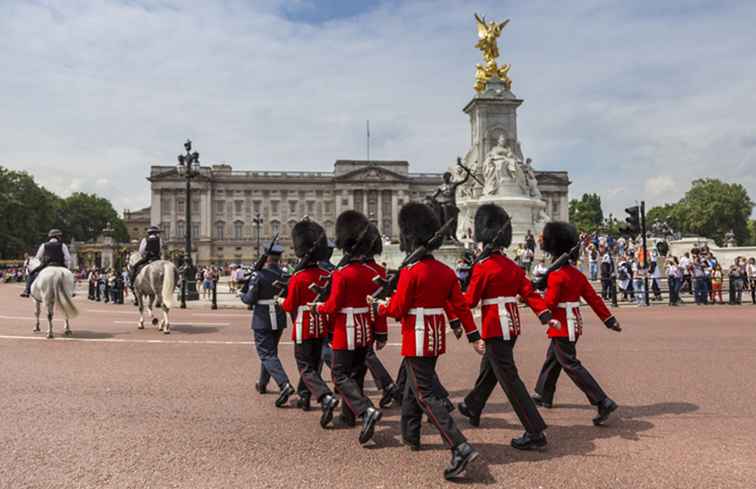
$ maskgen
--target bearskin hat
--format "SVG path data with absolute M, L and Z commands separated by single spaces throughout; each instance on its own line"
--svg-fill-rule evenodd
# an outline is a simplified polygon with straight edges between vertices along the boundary
M 336 247 L 353 255 L 363 255 L 367 253 L 370 244 L 365 233 L 369 223 L 367 217 L 363 214 L 354 210 L 348 210 L 341 213 L 338 217 L 336 223 Z
M 419 246 L 426 244 L 441 227 L 438 217 L 428 205 L 418 202 L 409 202 L 402 207 L 398 216 L 398 220 L 401 236 L 401 240 L 400 249 L 405 252 L 411 252 Z
M 296 256 L 301 258 L 320 240 L 318 248 L 313 255 L 310 257 L 312 261 L 319 261 L 327 258 L 328 254 L 328 240 L 320 237 L 325 238 L 325 230 L 321 225 L 308 219 L 304 219 L 293 226 L 291 234 L 294 250 Z
M 512 227 L 507 212 L 501 207 L 492 203 L 481 205 L 476 212 L 474 222 L 474 228 L 475 240 L 484 244 L 488 244 L 492 242 L 503 226 L 503 231 L 499 236 L 494 246 L 506 248 L 510 246 L 512 238 Z
M 382 238 L 381 234 L 376 225 L 371 223 L 369 226 L 366 237 L 366 239 L 368 242 L 368 246 L 372 246 L 366 254 L 369 257 L 373 257 L 382 254 L 383 248 Z
M 543 230 L 543 238 L 542 249 L 553 257 L 557 257 L 565 253 L 570 252 L 573 247 L 578 243 L 579 236 L 575 226 L 567 222 L 553 221 L 546 224 Z

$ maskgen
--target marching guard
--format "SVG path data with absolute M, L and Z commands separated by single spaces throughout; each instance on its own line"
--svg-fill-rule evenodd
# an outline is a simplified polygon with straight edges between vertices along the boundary
M 401 321 L 402 339 L 401 351 L 407 370 L 407 380 L 401 408 L 401 429 L 403 441 L 413 450 L 419 450 L 422 413 L 426 413 L 452 452 L 451 464 L 444 471 L 445 479 L 454 479 L 462 474 L 470 462 L 476 459 L 479 454 L 468 442 L 445 407 L 443 402 L 431 389 L 438 357 L 446 351 L 446 322 L 445 307 L 452 307 L 459 318 L 475 350 L 482 355 L 483 345 L 468 306 L 462 294 L 459 282 L 453 270 L 433 258 L 429 249 L 427 254 L 401 271 L 396 291 L 388 301 L 375 301 L 377 315 L 389 316 Z M 399 223 L 402 251 L 409 253 L 422 246 L 427 246 L 441 226 L 434 212 L 424 203 L 410 202 L 399 211 Z
M 576 344 L 582 333 L 582 318 L 580 310 L 580 299 L 583 298 L 609 329 L 620 332 L 620 325 L 583 273 L 571 264 L 567 264 L 548 274 L 545 301 L 554 316 L 560 323 L 560 328 L 549 328 L 548 335 L 551 341 L 547 351 L 547 355 L 538 379 L 533 399 L 538 405 L 548 408 L 552 407 L 556 386 L 561 370 L 565 371 L 579 389 L 583 391 L 591 404 L 597 407 L 598 415 L 592 419 L 595 426 L 602 425 L 617 408 L 617 404 L 607 396 L 595 379 L 576 357 Z M 549 222 L 544 226 L 541 249 L 555 257 L 570 252 L 578 242 L 578 234 L 574 225 L 564 222 Z
M 323 347 L 327 340 L 328 316 L 312 314 L 308 304 L 314 300 L 316 293 L 309 289 L 312 283 L 322 287 L 329 271 L 320 268 L 319 262 L 329 259 L 330 254 L 324 228 L 313 221 L 304 220 L 296 223 L 292 230 L 292 239 L 295 255 L 301 259 L 307 255 L 307 263 L 303 263 L 303 268 L 292 275 L 288 282 L 286 299 L 279 299 L 283 310 L 291 315 L 293 324 L 292 333 L 295 357 L 300 376 L 300 405 L 307 410 L 312 397 L 321 404 L 322 412 L 320 421 L 321 427 L 326 428 L 332 419 L 334 410 L 339 402 L 320 374 Z
M 471 426 L 479 426 L 481 413 L 497 382 L 501 385 L 513 409 L 526 431 L 522 437 L 513 439 L 510 444 L 516 449 L 544 448 L 547 444 L 544 432 L 546 425 L 528 391 L 518 374 L 513 352 L 521 327 L 517 296 L 521 297 L 543 324 L 558 328 L 558 322 L 552 319 L 552 314 L 541 297 L 531 284 L 523 269 L 499 251 L 510 246 L 512 237 L 511 221 L 505 210 L 494 204 L 483 204 L 476 212 L 474 222 L 475 241 L 494 248 L 491 254 L 473 266 L 471 278 L 465 296 L 468 304 L 472 309 L 481 303 L 481 328 L 486 350 L 481 362 L 480 372 L 473 389 L 458 406 L 460 412 L 469 419 Z
M 253 307 L 252 322 L 251 326 L 253 331 L 256 349 L 261 362 L 259 381 L 254 385 L 258 393 L 265 394 L 269 380 L 272 376 L 281 391 L 275 403 L 276 407 L 283 407 L 287 402 L 290 396 L 295 392 L 278 356 L 278 345 L 283 332 L 286 326 L 286 318 L 274 299 L 276 292 L 275 282 L 281 280 L 283 273 L 279 265 L 280 258 L 284 248 L 277 244 L 273 244 L 266 249 L 267 259 L 266 264 L 262 270 L 254 272 L 251 278 L 248 290 L 242 297 L 242 302 Z
M 333 317 L 332 358 L 332 374 L 335 385 L 342 398 L 342 418 L 348 425 L 361 416 L 363 421 L 358 440 L 362 445 L 372 438 L 376 425 L 382 416 L 381 411 L 375 408 L 372 402 L 363 392 L 363 382 L 366 369 L 365 359 L 374 342 L 378 351 L 385 346 L 387 335 L 384 322 L 371 321 L 366 297 L 376 289 L 373 280 L 377 275 L 375 270 L 364 263 L 364 256 L 370 252 L 370 244 L 366 238 L 369 221 L 363 214 L 353 210 L 347 210 L 338 216 L 336 224 L 336 246 L 349 258 L 346 264 L 332 273 L 331 292 L 325 302 L 313 304 L 318 314 L 326 314 Z

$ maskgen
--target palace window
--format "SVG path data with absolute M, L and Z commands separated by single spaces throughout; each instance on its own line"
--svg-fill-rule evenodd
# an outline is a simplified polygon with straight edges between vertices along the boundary
M 277 221 L 271 221 L 271 233 L 274 234 L 279 233 L 280 231 L 280 223 Z
M 277 201 L 271 201 L 270 203 L 271 209 L 271 213 L 274 214 L 278 214 L 279 212 L 279 202 Z
M 234 224 L 234 239 L 237 240 L 241 240 L 242 238 L 243 222 L 237 220 Z
M 197 223 L 193 223 L 191 227 L 192 240 L 193 239 L 199 239 L 200 229 L 200 225 Z
M 236 200 L 234 204 L 235 206 L 235 212 L 237 215 L 242 213 L 243 200 Z
M 184 215 L 185 211 L 185 200 L 183 199 L 178 199 L 176 202 L 176 214 L 179 215 Z
M 314 202 L 312 201 L 308 201 L 307 204 L 307 214 L 310 215 L 314 215 L 315 210 L 314 209 Z
M 295 201 L 289 201 L 289 214 L 296 214 L 296 210 L 297 202 Z
M 215 203 L 216 215 L 219 216 L 223 216 L 225 209 L 225 201 L 221 200 L 217 200 Z
M 253 209 L 255 213 L 259 213 L 260 211 L 261 202 L 259 200 L 255 200 L 253 203 Z
M 196 199 L 198 200 L 192 200 L 192 212 L 195 213 L 195 214 L 200 212 L 200 200 Z
M 215 226 L 215 238 L 219 240 L 223 240 L 224 238 L 224 233 L 225 223 L 221 222 L 217 222 Z
M 177 238 L 180 238 L 185 237 L 185 225 L 183 221 L 179 221 L 177 224 L 176 230 L 176 234 Z

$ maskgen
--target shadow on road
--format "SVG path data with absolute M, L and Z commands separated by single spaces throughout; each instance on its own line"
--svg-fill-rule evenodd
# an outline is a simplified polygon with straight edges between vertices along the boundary
M 92 339 L 101 339 L 112 338 L 115 336 L 110 333 L 98 331 L 80 330 L 72 328 L 72 334 L 71 338 Z M 61 334 L 57 336 L 63 336 Z
M 180 325 L 171 324 L 170 328 L 172 332 L 173 331 L 180 332 L 186 334 L 202 334 L 218 332 L 220 328 L 211 326 L 195 326 L 188 324 L 178 324 Z

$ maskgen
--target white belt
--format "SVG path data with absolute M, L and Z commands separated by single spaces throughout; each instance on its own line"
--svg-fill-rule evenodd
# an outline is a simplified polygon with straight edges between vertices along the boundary
M 369 307 L 346 307 L 348 308 L 343 308 L 338 312 L 346 315 L 346 324 L 347 346 L 348 350 L 355 350 L 355 325 L 354 314 L 364 314 L 369 312 Z
M 558 307 L 566 310 L 567 324 L 568 329 L 569 341 L 575 342 L 576 338 L 576 328 L 577 318 L 575 314 L 575 309 L 580 307 L 581 303 L 579 302 L 566 302 L 562 303 L 558 303 Z
M 415 336 L 416 356 L 420 357 L 424 356 L 424 351 L 423 349 L 425 333 L 425 316 L 428 315 L 434 316 L 439 315 L 443 315 L 445 312 L 443 308 L 427 308 L 419 307 L 417 308 L 411 308 L 408 313 L 415 316 L 415 328 L 414 326 Z
M 504 340 L 510 340 L 510 327 L 512 323 L 512 319 L 506 306 L 508 304 L 516 304 L 517 300 L 516 297 L 510 296 L 500 296 L 493 298 L 483 299 L 481 303 L 483 305 L 497 305 L 500 324 Z
M 278 328 L 276 309 L 277 304 L 275 299 L 266 299 L 264 300 L 258 300 L 256 304 L 259 305 L 264 305 L 268 307 L 269 314 L 271 323 L 271 328 L 276 331 Z
M 298 306 L 296 319 L 295 324 L 295 335 L 297 345 L 302 343 L 303 329 L 303 319 L 304 313 L 311 309 L 306 305 Z M 311 314 L 310 320 L 312 323 L 313 318 Z

